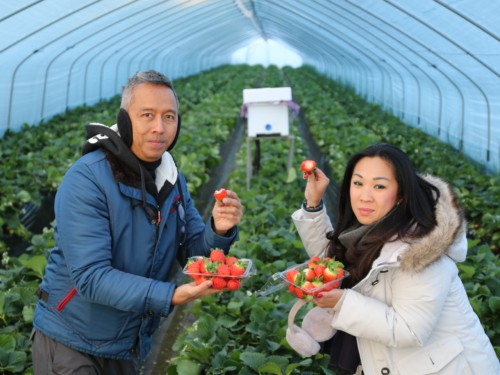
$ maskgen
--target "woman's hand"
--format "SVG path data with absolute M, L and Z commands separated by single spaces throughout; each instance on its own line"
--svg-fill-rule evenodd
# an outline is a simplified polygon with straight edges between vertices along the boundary
M 215 289 L 211 288 L 212 284 L 212 280 L 208 280 L 198 285 L 194 282 L 188 283 L 177 287 L 174 292 L 171 303 L 174 305 L 182 305 L 202 297 L 224 291 L 228 289 Z
M 216 201 L 212 213 L 215 232 L 220 235 L 225 235 L 228 230 L 239 224 L 243 215 L 243 208 L 240 199 L 236 193 L 230 190 L 227 190 L 227 196 L 221 201 Z
M 340 289 L 333 289 L 333 290 L 326 292 L 319 292 L 315 298 L 313 299 L 313 303 L 320 307 L 331 308 L 335 307 L 338 302 L 341 298 L 345 292 L 344 290 Z
M 314 173 L 311 173 L 308 177 L 304 195 L 308 205 L 314 207 L 319 205 L 327 188 L 330 181 L 328 177 L 324 173 L 320 168 L 316 168 Z

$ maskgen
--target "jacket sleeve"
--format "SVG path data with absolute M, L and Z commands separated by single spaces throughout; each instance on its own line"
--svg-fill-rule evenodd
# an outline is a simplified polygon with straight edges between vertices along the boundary
M 308 212 L 301 208 L 292 214 L 292 219 L 302 241 L 307 254 L 310 256 L 321 256 L 326 249 L 329 241 L 326 237 L 326 234 L 333 229 L 332 225 L 325 208 L 317 212 Z
M 386 277 L 392 278 L 375 283 L 371 280 L 358 290 L 346 290 L 346 294 L 341 303 L 334 307 L 335 313 L 332 322 L 332 327 L 342 330 L 360 338 L 376 341 L 391 347 L 408 347 L 424 345 L 436 326 L 448 294 L 453 284 L 453 280 L 458 276 L 456 267 L 451 259 L 443 257 L 418 273 L 404 272 L 397 268 L 390 272 L 378 274 L 377 278 Z M 392 301 L 386 303 L 376 298 L 363 295 L 368 293 L 379 296 L 383 295 Z M 375 293 L 370 293 L 369 288 L 387 288 L 391 291 L 379 291 Z

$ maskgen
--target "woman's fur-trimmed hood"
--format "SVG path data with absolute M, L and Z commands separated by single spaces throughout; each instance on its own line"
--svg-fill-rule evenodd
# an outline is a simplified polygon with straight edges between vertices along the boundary
M 424 178 L 439 189 L 440 195 L 435 212 L 437 225 L 426 237 L 411 242 L 409 249 L 400 256 L 400 265 L 403 270 L 418 272 L 435 261 L 443 255 L 447 255 L 457 262 L 464 261 L 467 249 L 467 244 L 465 236 L 466 232 L 466 222 L 457 197 L 451 186 L 446 182 L 434 176 L 426 175 Z

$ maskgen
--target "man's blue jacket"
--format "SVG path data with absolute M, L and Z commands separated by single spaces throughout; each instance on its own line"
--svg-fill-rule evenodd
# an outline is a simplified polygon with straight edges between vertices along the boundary
M 187 256 L 208 255 L 211 249 L 218 247 L 226 252 L 239 235 L 236 226 L 227 237 L 216 235 L 210 223 L 204 224 L 189 195 L 184 177 L 178 173 L 171 155 L 166 151 L 156 172 L 156 185 L 160 187 L 169 182 L 172 188 L 159 208 L 155 198 L 142 187 L 118 181 L 104 150 L 99 149 L 83 156 L 68 170 L 56 194 L 55 207 L 56 224 L 55 235 L 56 245 L 51 251 L 41 287 L 46 298 L 40 299 L 35 312 L 34 327 L 53 339 L 81 352 L 112 359 L 132 359 L 138 356 L 144 358 L 151 346 L 151 337 L 158 326 L 161 318 L 168 316 L 172 309 L 171 301 L 176 285 L 166 280 L 175 264 L 180 242 L 187 241 Z M 182 186 L 185 208 L 181 204 L 178 186 Z M 181 183 L 176 183 L 178 177 Z

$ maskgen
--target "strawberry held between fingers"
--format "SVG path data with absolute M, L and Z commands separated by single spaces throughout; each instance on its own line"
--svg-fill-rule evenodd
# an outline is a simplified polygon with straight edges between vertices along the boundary
M 307 180 L 308 176 L 314 173 L 316 168 L 316 162 L 313 160 L 306 160 L 302 162 L 300 167 L 303 172 L 303 178 Z
M 214 192 L 214 196 L 217 201 L 222 201 L 227 195 L 227 190 L 224 188 L 220 188 L 222 189 L 217 190 Z

